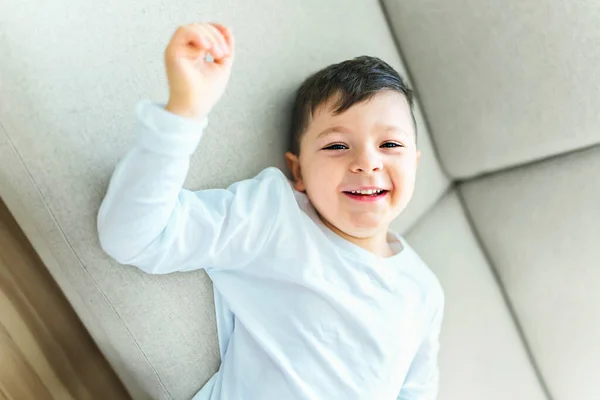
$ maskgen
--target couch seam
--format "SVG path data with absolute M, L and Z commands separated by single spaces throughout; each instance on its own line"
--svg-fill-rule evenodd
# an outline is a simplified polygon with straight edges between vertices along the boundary
M 498 270 L 492 261 L 492 257 L 484 244 L 483 240 L 476 228 L 473 217 L 467 206 L 461 186 L 463 184 L 456 184 L 456 193 L 466 218 L 476 242 L 484 258 L 488 264 L 489 268 L 500 291 L 505 304 L 508 310 L 526 354 L 544 394 L 548 400 L 554 400 L 552 396 L 531 349 L 524 331 L 516 314 L 514 306 L 500 277 Z
M 576 148 L 559 153 L 547 155 L 542 157 L 493 170 L 482 172 L 476 175 L 455 179 L 456 184 L 460 184 L 477 181 L 505 173 L 509 173 L 519 169 L 523 169 L 530 168 L 538 164 L 551 162 L 561 158 L 589 151 L 596 149 L 600 149 L 600 143 L 594 143 L 582 147 Z
M 16 147 L 11 137 L 6 130 L 0 121 L 0 127 L 6 136 L 10 145 L 20 161 L 36 191 L 42 201 L 54 224 L 60 233 L 63 239 L 76 259 L 80 266 L 91 280 L 96 288 L 109 305 L 112 310 L 120 321 L 142 355 L 154 373 L 163 389 L 170 399 L 174 399 L 172 395 L 168 390 L 154 366 L 149 360 L 146 354 L 142 349 L 127 325 L 124 322 L 121 316 L 116 310 L 112 302 L 108 298 L 105 293 L 100 287 L 97 282 L 89 272 L 82 261 L 79 256 L 75 251 L 56 218 L 52 210 L 49 206 L 45 198 L 41 192 L 33 176 Z M 49 246 L 49 250 L 54 253 L 53 249 Z

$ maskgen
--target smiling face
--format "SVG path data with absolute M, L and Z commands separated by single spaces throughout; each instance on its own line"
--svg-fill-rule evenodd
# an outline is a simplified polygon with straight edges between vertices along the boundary
M 305 192 L 324 223 L 340 235 L 349 239 L 384 239 L 390 224 L 405 208 L 413 194 L 417 164 L 420 154 L 416 147 L 416 136 L 410 107 L 403 94 L 390 90 L 383 90 L 367 100 L 356 104 L 338 115 L 334 113 L 336 98 L 331 99 L 315 109 L 300 142 L 300 155 L 285 154 L 294 177 L 296 190 Z

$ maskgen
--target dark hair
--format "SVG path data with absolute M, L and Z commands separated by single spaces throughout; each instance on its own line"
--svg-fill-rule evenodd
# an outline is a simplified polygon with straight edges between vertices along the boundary
M 361 56 L 350 60 L 331 65 L 317 72 L 306 79 L 297 91 L 292 113 L 289 149 L 293 154 L 299 154 L 301 138 L 308 124 L 310 118 L 317 108 L 334 96 L 340 96 L 334 107 L 333 114 L 340 114 L 356 104 L 368 100 L 379 92 L 387 90 L 396 91 L 404 95 L 410 107 L 416 133 L 416 123 L 413 111 L 413 92 L 399 74 L 389 65 L 378 58 L 369 56 Z

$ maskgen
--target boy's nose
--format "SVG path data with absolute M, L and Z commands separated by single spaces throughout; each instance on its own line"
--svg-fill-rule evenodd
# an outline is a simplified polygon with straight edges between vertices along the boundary
M 362 151 L 354 161 L 351 166 L 351 170 L 358 173 L 361 172 L 373 172 L 381 170 L 383 166 L 381 158 L 377 155 L 367 151 Z

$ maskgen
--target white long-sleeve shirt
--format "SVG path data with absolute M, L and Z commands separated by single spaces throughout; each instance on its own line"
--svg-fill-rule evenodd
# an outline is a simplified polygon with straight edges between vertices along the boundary
M 198 400 L 325 400 L 434 400 L 438 389 L 438 339 L 443 312 L 444 296 L 438 280 L 401 236 L 389 232 L 388 239 L 396 254 L 386 258 L 379 257 L 340 237 L 322 223 L 305 195 L 294 190 L 282 172 L 275 168 L 266 168 L 254 178 L 238 182 L 226 189 L 192 191 L 181 189 L 188 171 L 190 157 L 198 145 L 205 125 L 167 112 L 161 104 L 143 100 L 135 108 L 138 120 L 135 143 L 117 165 L 98 215 L 99 238 L 103 249 L 119 263 L 135 266 L 148 273 L 158 274 L 205 269 L 213 283 L 221 361 L 221 367 L 193 399 Z

